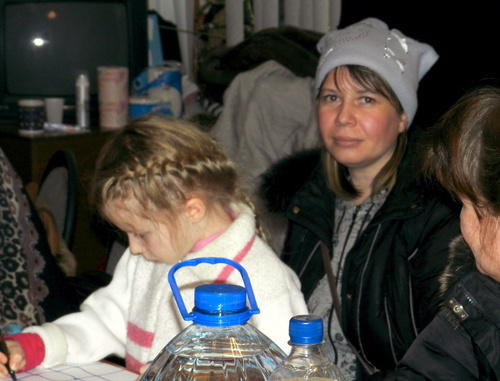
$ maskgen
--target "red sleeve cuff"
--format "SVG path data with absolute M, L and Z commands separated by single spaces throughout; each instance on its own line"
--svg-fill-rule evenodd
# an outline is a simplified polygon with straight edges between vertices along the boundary
M 24 351 L 26 363 L 22 371 L 26 371 L 40 365 L 43 360 L 45 356 L 45 347 L 42 339 L 39 335 L 32 333 L 20 333 L 9 336 L 4 339 L 9 340 L 14 340 L 18 342 Z

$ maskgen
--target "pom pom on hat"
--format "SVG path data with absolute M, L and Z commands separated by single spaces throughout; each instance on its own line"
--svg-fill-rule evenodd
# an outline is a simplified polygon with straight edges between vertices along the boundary
M 317 47 L 321 55 L 316 74 L 315 86 L 318 91 L 327 75 L 335 67 L 347 65 L 358 65 L 367 67 L 377 73 L 388 83 L 399 99 L 407 116 L 410 125 L 415 115 L 417 108 L 417 95 L 418 83 L 438 59 L 438 55 L 430 45 L 419 42 L 406 36 L 397 29 L 389 30 L 385 23 L 375 18 L 368 18 L 343 29 L 330 32 L 324 35 L 318 43 Z

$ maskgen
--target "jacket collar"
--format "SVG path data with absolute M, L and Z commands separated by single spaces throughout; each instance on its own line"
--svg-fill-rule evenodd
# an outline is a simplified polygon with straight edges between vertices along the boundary
M 451 286 L 455 282 L 468 272 L 477 270 L 475 259 L 471 250 L 461 235 L 455 237 L 450 244 L 449 257 L 449 262 L 440 278 L 440 291 L 443 295 Z
M 371 222 L 375 223 L 389 218 L 404 219 L 412 217 L 420 211 L 423 205 L 424 197 L 424 193 L 417 179 L 418 177 L 415 165 L 414 153 L 408 150 L 403 159 L 398 170 L 396 183 L 390 192 L 384 205 L 377 213 Z M 333 217 L 329 219 L 322 218 L 318 213 L 318 208 L 323 211 L 328 211 L 327 215 L 333 215 L 336 197 L 329 189 L 325 181 L 320 159 L 318 161 L 309 178 L 290 201 L 288 209 L 288 214 L 290 218 L 294 219 L 293 215 L 300 213 L 302 222 L 305 218 L 310 226 L 313 225 L 323 226 L 325 222 L 330 223 L 325 226 L 331 226 L 333 222 Z

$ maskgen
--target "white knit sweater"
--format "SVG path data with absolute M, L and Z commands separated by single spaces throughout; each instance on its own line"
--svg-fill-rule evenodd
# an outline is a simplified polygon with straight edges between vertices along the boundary
M 139 255 L 131 255 L 128 248 L 118 263 L 111 284 L 95 292 L 81 305 L 81 312 L 68 315 L 38 327 L 29 327 L 25 331 L 39 334 L 44 342 L 46 351 L 42 366 L 49 367 L 64 363 L 80 363 L 99 360 L 111 354 L 125 356 L 128 368 L 137 371 L 140 365 L 152 360 L 169 341 L 190 323 L 182 320 L 166 277 L 171 266 L 149 262 Z M 260 238 L 256 237 L 248 252 L 240 262 L 249 275 L 261 313 L 252 317 L 250 322 L 270 338 L 287 353 L 288 351 L 288 324 L 291 317 L 300 314 L 306 314 L 307 310 L 297 277 Z M 255 218 L 249 208 L 241 205 L 233 210 L 238 216 L 227 230 L 199 251 L 188 254 L 185 259 L 204 257 L 220 257 L 235 259 L 252 240 L 255 234 Z M 225 265 L 221 264 L 214 265 L 203 264 L 193 267 L 183 267 L 176 272 L 175 277 L 188 311 L 192 309 L 194 302 L 194 287 L 200 284 L 210 283 L 218 277 Z M 239 272 L 234 270 L 226 282 L 243 285 Z

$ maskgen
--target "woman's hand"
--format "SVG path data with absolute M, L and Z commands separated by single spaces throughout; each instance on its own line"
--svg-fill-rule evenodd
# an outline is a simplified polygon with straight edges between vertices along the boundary
M 9 351 L 9 356 L 10 360 L 9 364 L 11 369 L 16 372 L 24 368 L 26 362 L 24 352 L 21 346 L 17 341 L 13 340 L 7 340 L 5 342 Z M 0 353 L 0 378 L 10 378 L 10 376 L 5 365 L 7 361 L 7 357 L 4 353 Z

